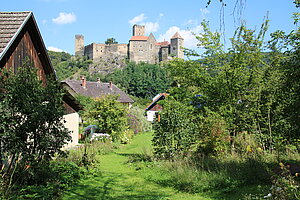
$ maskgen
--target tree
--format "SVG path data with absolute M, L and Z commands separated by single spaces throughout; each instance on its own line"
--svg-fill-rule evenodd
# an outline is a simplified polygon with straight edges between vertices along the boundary
M 268 26 L 268 21 L 262 24 L 261 29 L 257 34 L 253 30 L 247 29 L 245 25 L 241 25 L 236 31 L 234 36 L 231 40 L 231 46 L 227 51 L 223 50 L 223 46 L 220 42 L 220 33 L 214 33 L 209 30 L 207 22 L 202 23 L 203 29 L 203 33 L 196 38 L 199 40 L 199 46 L 204 48 L 204 52 L 198 61 L 187 61 L 177 60 L 171 61 L 167 67 L 168 71 L 174 82 L 172 87 L 169 92 L 177 100 L 185 103 L 188 107 L 191 102 L 195 102 L 196 111 L 193 115 L 200 115 L 199 119 L 209 116 L 207 111 L 214 113 L 212 116 L 217 116 L 224 121 L 232 139 L 232 147 L 234 147 L 234 138 L 239 133 L 246 132 L 259 135 L 262 143 L 263 147 L 274 145 L 274 138 L 281 136 L 283 128 L 279 129 L 282 122 L 282 98 L 280 100 L 282 72 L 278 67 L 278 59 L 282 59 L 278 54 L 272 53 L 263 53 L 264 44 L 263 39 Z M 205 119 L 202 123 L 206 124 Z M 291 80 L 298 80 L 294 78 Z
M 159 93 L 164 92 L 169 88 L 170 84 L 170 80 L 167 75 L 166 70 L 161 67 L 157 65 L 150 64 L 144 63 L 137 64 L 130 62 L 125 68 L 116 71 L 106 77 L 107 80 L 111 80 L 115 83 L 119 84 L 125 91 L 131 95 L 138 97 L 149 98 L 153 97 Z
M 194 122 L 193 124 L 193 119 L 195 119 L 195 116 L 190 114 L 194 111 L 192 106 L 187 106 L 182 103 L 169 98 L 163 102 L 164 109 L 161 113 L 161 121 L 155 122 L 154 127 L 154 136 L 152 141 L 154 146 L 154 153 L 159 157 L 167 159 L 173 158 L 182 154 L 183 153 L 188 151 L 190 147 L 195 141 L 195 132 L 196 128 Z
M 73 57 L 67 57 L 65 58 L 63 53 L 55 52 L 56 54 L 51 53 L 50 55 L 51 61 L 54 61 L 54 67 L 56 71 L 56 74 L 59 80 L 60 81 L 64 80 L 68 78 L 73 78 L 77 76 L 78 78 L 80 75 L 84 75 L 88 78 L 86 79 L 90 78 L 90 75 L 88 71 L 90 64 L 92 64 L 92 60 L 91 60 L 86 57 L 79 56 Z M 61 57 L 61 61 L 59 61 L 60 59 Z
M 111 135 L 113 141 L 117 141 L 121 139 L 123 135 L 128 128 L 127 116 L 128 114 L 128 108 L 121 103 L 117 101 L 117 96 L 108 95 L 96 99 L 96 100 L 84 98 L 81 97 L 82 101 L 81 102 L 85 101 L 88 104 L 84 113 L 83 114 L 84 119 L 88 125 L 97 125 L 101 130 L 103 132 Z
M 63 124 L 63 119 L 64 109 L 62 99 L 63 91 L 53 77 L 48 77 L 46 84 L 38 78 L 36 69 L 27 65 L 19 68 L 17 74 L 9 73 L 2 71 L 0 78 L 0 134 L 2 162 L 7 163 L 1 173 L 12 174 L 10 179 L 20 181 L 25 179 L 18 178 L 18 176 L 25 177 L 24 171 L 21 170 L 22 175 L 17 173 L 13 173 L 16 168 L 24 169 L 24 165 L 36 169 L 42 163 L 48 163 L 55 155 L 63 152 L 62 148 L 71 138 L 68 131 Z
M 107 41 L 106 39 L 105 44 L 118 44 L 118 43 L 115 38 L 111 37 L 113 38 L 107 38 Z

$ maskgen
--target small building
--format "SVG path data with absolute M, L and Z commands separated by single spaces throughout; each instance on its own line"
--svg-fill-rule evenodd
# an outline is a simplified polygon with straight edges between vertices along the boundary
M 156 118 L 159 122 L 160 121 L 160 117 L 159 113 L 163 108 L 162 106 L 157 103 L 161 100 L 163 100 L 169 95 L 165 93 L 160 93 L 154 97 L 152 102 L 145 108 L 146 113 L 147 121 L 151 121 L 152 123 Z
M 38 69 L 37 76 L 46 84 L 46 77 L 51 75 L 55 76 L 55 72 L 50 60 L 44 43 L 32 12 L 0 12 L 0 69 L 12 69 L 15 74 L 18 68 L 29 62 Z M 64 118 L 66 121 L 64 126 L 70 130 L 73 141 L 68 145 L 76 145 L 78 142 L 79 117 L 77 112 L 80 108 L 79 104 L 76 101 L 69 93 L 63 97 L 65 112 Z
M 93 98 L 101 97 L 107 95 L 117 95 L 118 97 L 118 101 L 130 107 L 134 101 L 124 92 L 111 82 L 107 83 L 101 82 L 99 78 L 96 82 L 89 81 L 85 81 L 87 80 L 82 75 L 81 80 L 65 80 L 61 82 L 64 88 L 68 91 L 74 96 L 77 95 L 81 95 Z

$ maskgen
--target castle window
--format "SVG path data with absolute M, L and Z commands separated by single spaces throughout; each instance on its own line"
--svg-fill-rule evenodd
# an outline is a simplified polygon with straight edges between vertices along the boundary
M 150 49 L 151 51 L 153 47 L 151 43 L 150 45 Z

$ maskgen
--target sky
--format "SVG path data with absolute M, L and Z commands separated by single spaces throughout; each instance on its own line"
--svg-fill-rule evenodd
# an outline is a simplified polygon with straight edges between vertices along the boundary
M 74 42 L 76 33 L 84 35 L 85 45 L 93 43 L 104 43 L 107 38 L 115 38 L 118 42 L 127 44 L 132 35 L 132 26 L 135 24 L 145 25 L 146 29 L 146 35 L 153 33 L 158 42 L 168 40 L 177 32 L 184 38 L 184 46 L 191 49 L 197 49 L 197 41 L 192 33 L 201 34 L 202 30 L 200 23 L 204 20 L 209 21 L 211 30 L 216 31 L 223 31 L 225 38 L 232 37 L 235 29 L 242 20 L 249 28 L 259 30 L 260 26 L 267 15 L 270 21 L 268 34 L 277 30 L 282 30 L 288 33 L 295 28 L 292 17 L 292 12 L 299 12 L 299 8 L 294 7 L 293 0 L 238 0 L 242 4 L 235 7 L 236 0 L 222 0 L 227 4 L 223 8 L 218 0 L 212 0 L 212 3 L 207 7 L 206 0 L 138 0 L 32 0 L 1 0 L 1 11 L 32 11 L 37 22 L 40 31 L 47 49 L 55 51 L 64 51 L 74 55 Z

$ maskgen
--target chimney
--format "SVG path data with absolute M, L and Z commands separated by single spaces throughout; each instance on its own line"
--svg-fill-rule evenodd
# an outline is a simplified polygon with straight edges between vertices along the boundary
M 86 88 L 86 80 L 84 76 L 81 76 L 81 86 L 84 88 Z
M 101 82 L 100 78 L 97 78 L 97 87 L 100 87 L 101 86 Z
M 111 82 L 110 80 L 109 85 L 110 90 L 114 89 L 112 87 L 112 80 Z

